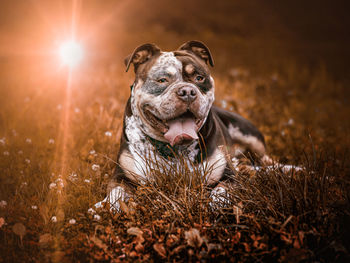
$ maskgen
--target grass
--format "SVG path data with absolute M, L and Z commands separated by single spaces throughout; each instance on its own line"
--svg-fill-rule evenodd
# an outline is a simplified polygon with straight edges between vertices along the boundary
M 252 75 L 247 68 L 233 68 L 225 72 L 215 72 L 216 88 L 216 104 L 238 113 L 253 121 L 265 135 L 269 154 L 278 162 L 306 167 L 303 171 L 285 172 L 280 168 L 253 170 L 247 168 L 247 160 L 232 168 L 237 170 L 228 194 L 220 204 L 212 205 L 200 171 L 193 172 L 184 165 L 179 171 L 173 167 L 150 170 L 154 179 L 138 187 L 132 199 L 122 205 L 122 214 L 113 214 L 106 209 L 93 212 L 87 210 L 105 197 L 108 180 L 112 173 L 119 144 L 124 106 L 129 94 L 129 87 L 133 80 L 123 72 L 123 68 L 104 66 L 97 69 L 85 69 L 73 77 L 71 106 L 65 107 L 65 75 L 42 82 L 33 81 L 29 74 L 19 80 L 15 74 L 2 79 L 2 86 L 12 86 L 15 90 L 7 90 L 2 100 L 0 143 L 0 200 L 4 200 L 0 209 L 0 216 L 3 220 L 0 229 L 0 262 L 91 262 L 146 261 L 276 261 L 298 262 L 303 261 L 338 262 L 349 260 L 349 162 L 348 149 L 349 145 L 348 101 L 343 84 L 335 82 L 322 65 L 318 69 L 301 68 L 295 63 L 282 64 L 279 70 L 262 75 Z M 62 122 L 65 111 L 69 112 L 69 131 L 67 139 L 66 166 L 62 168 L 63 143 Z M 16 227 L 20 223 L 25 229 Z

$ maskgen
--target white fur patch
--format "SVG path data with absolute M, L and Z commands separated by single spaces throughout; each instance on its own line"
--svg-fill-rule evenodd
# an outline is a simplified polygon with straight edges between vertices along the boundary
M 225 155 L 219 146 L 212 155 L 203 163 L 203 167 L 207 167 L 208 171 L 208 174 L 206 180 L 207 180 L 207 184 L 211 184 L 216 182 L 220 180 L 225 168 L 227 163 L 226 160 Z
M 103 203 L 109 203 L 110 205 L 110 210 L 113 211 L 119 212 L 120 210 L 120 205 L 119 200 L 124 201 L 128 200 L 128 196 L 123 187 L 119 186 L 118 186 L 114 188 L 113 188 L 104 200 L 95 204 L 95 208 L 103 208 Z
M 173 52 L 162 52 L 162 53 L 157 60 L 150 70 L 149 73 L 151 75 L 160 71 L 164 70 L 168 70 L 172 71 L 172 75 L 173 74 L 179 73 L 180 76 L 182 72 L 182 63 L 176 57 Z
M 227 192 L 225 188 L 221 186 L 217 186 L 212 190 L 210 195 L 211 201 L 209 204 L 211 207 L 215 207 L 215 204 L 223 204 L 227 202 Z
M 231 124 L 229 124 L 228 130 L 230 135 L 233 140 L 237 141 L 242 144 L 242 145 L 247 147 L 259 155 L 263 156 L 265 153 L 265 147 L 262 142 L 258 140 L 255 136 L 242 134 L 238 127 L 235 127 Z M 239 151 L 241 151 L 234 154 L 238 154 L 244 149 L 240 148 Z
M 175 75 L 177 73 L 178 69 L 177 69 L 173 66 L 171 66 L 167 68 L 166 71 L 168 73 L 172 75 Z

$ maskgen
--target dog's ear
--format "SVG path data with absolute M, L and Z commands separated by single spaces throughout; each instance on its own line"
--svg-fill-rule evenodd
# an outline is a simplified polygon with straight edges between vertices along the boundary
M 125 58 L 124 62 L 126 66 L 126 72 L 128 71 L 131 63 L 134 64 L 134 69 L 136 73 L 137 68 L 140 64 L 144 63 L 152 57 L 160 52 L 160 48 L 153 44 L 143 44 L 135 49 L 133 53 Z
M 193 53 L 200 58 L 206 62 L 204 63 L 209 63 L 212 67 L 214 66 L 214 62 L 209 49 L 205 44 L 199 41 L 193 40 L 194 41 L 189 41 L 185 43 L 178 48 L 178 50 L 185 50 L 189 51 Z

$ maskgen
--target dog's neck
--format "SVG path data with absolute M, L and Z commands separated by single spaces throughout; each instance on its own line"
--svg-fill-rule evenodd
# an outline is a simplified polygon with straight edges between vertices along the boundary
M 141 127 L 142 125 L 141 121 L 135 114 L 130 116 L 126 116 L 125 121 L 125 132 L 128 142 L 130 152 L 134 155 L 148 156 L 151 155 L 151 156 L 155 153 L 166 159 L 184 156 L 186 156 L 191 162 L 196 163 L 200 162 L 203 158 L 198 141 L 194 141 L 188 145 L 184 145 L 172 146 L 168 143 L 157 140 L 144 133 Z

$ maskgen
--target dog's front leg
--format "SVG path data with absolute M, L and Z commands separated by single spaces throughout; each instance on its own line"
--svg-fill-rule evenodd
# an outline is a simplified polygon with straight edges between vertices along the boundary
M 125 190 L 124 187 L 120 186 L 117 186 L 111 189 L 111 190 L 105 199 L 95 204 L 95 208 L 102 208 L 104 207 L 104 203 L 109 203 L 110 205 L 110 210 L 114 212 L 120 212 L 120 201 L 126 202 L 129 198 L 129 196 Z
M 225 183 L 220 183 L 211 191 L 210 196 L 210 200 L 209 204 L 211 208 L 216 208 L 224 206 L 224 205 L 229 203 L 227 189 L 227 187 Z

